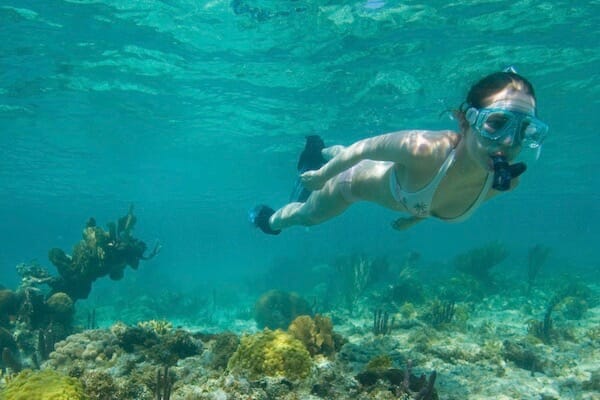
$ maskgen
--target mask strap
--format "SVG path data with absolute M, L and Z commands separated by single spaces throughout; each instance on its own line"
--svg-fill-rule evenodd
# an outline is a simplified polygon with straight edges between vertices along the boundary
M 479 113 L 477 109 L 473 107 L 471 107 L 467 109 L 465 114 L 465 118 L 470 125 L 474 125 L 477 120 L 478 113 Z

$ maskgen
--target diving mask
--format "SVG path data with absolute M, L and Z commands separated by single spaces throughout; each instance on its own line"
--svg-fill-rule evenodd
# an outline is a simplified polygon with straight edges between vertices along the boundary
M 504 108 L 491 107 L 478 109 L 471 107 L 466 112 L 465 118 L 478 134 L 485 138 L 494 141 L 501 141 L 510 137 L 514 143 L 520 144 L 533 149 L 539 148 L 542 144 L 548 132 L 548 126 L 543 122 L 534 116 L 523 112 L 508 110 Z

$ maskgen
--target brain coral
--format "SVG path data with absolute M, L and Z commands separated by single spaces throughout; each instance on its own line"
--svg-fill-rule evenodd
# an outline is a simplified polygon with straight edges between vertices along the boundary
M 301 342 L 290 335 L 280 330 L 272 331 L 266 328 L 264 331 L 251 335 L 247 335 L 242 337 L 238 348 L 229 361 L 228 366 L 229 370 L 246 374 L 252 379 L 257 379 L 263 376 L 284 376 L 290 379 L 298 379 L 306 377 L 311 370 L 312 362 L 310 354 Z
M 38 371 L 24 370 L 9 381 L 6 387 L 0 394 L 0 399 L 7 400 L 84 400 L 85 397 L 82 384 L 77 379 L 66 376 L 52 370 L 44 370 Z

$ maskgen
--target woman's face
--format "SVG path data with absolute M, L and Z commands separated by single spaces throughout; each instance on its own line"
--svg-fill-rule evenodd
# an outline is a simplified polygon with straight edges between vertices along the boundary
M 467 134 L 467 145 L 470 155 L 484 168 L 489 170 L 492 169 L 492 156 L 504 156 L 509 161 L 514 160 L 520 152 L 522 147 L 522 141 L 515 139 L 515 135 L 509 134 L 496 139 L 491 139 L 483 135 L 470 125 Z M 484 101 L 485 107 L 513 112 L 519 115 L 523 114 L 535 116 L 535 99 L 530 95 L 510 87 L 508 87 L 489 97 Z M 493 129 L 494 120 L 491 118 L 485 123 Z

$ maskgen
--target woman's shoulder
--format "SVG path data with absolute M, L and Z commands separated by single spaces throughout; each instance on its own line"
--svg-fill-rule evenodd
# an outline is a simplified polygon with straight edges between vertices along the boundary
M 461 139 L 461 135 L 455 131 L 449 130 L 412 130 L 406 131 L 393 132 L 402 141 L 405 147 L 412 156 L 418 159 L 445 158 L 451 150 L 457 146 Z

